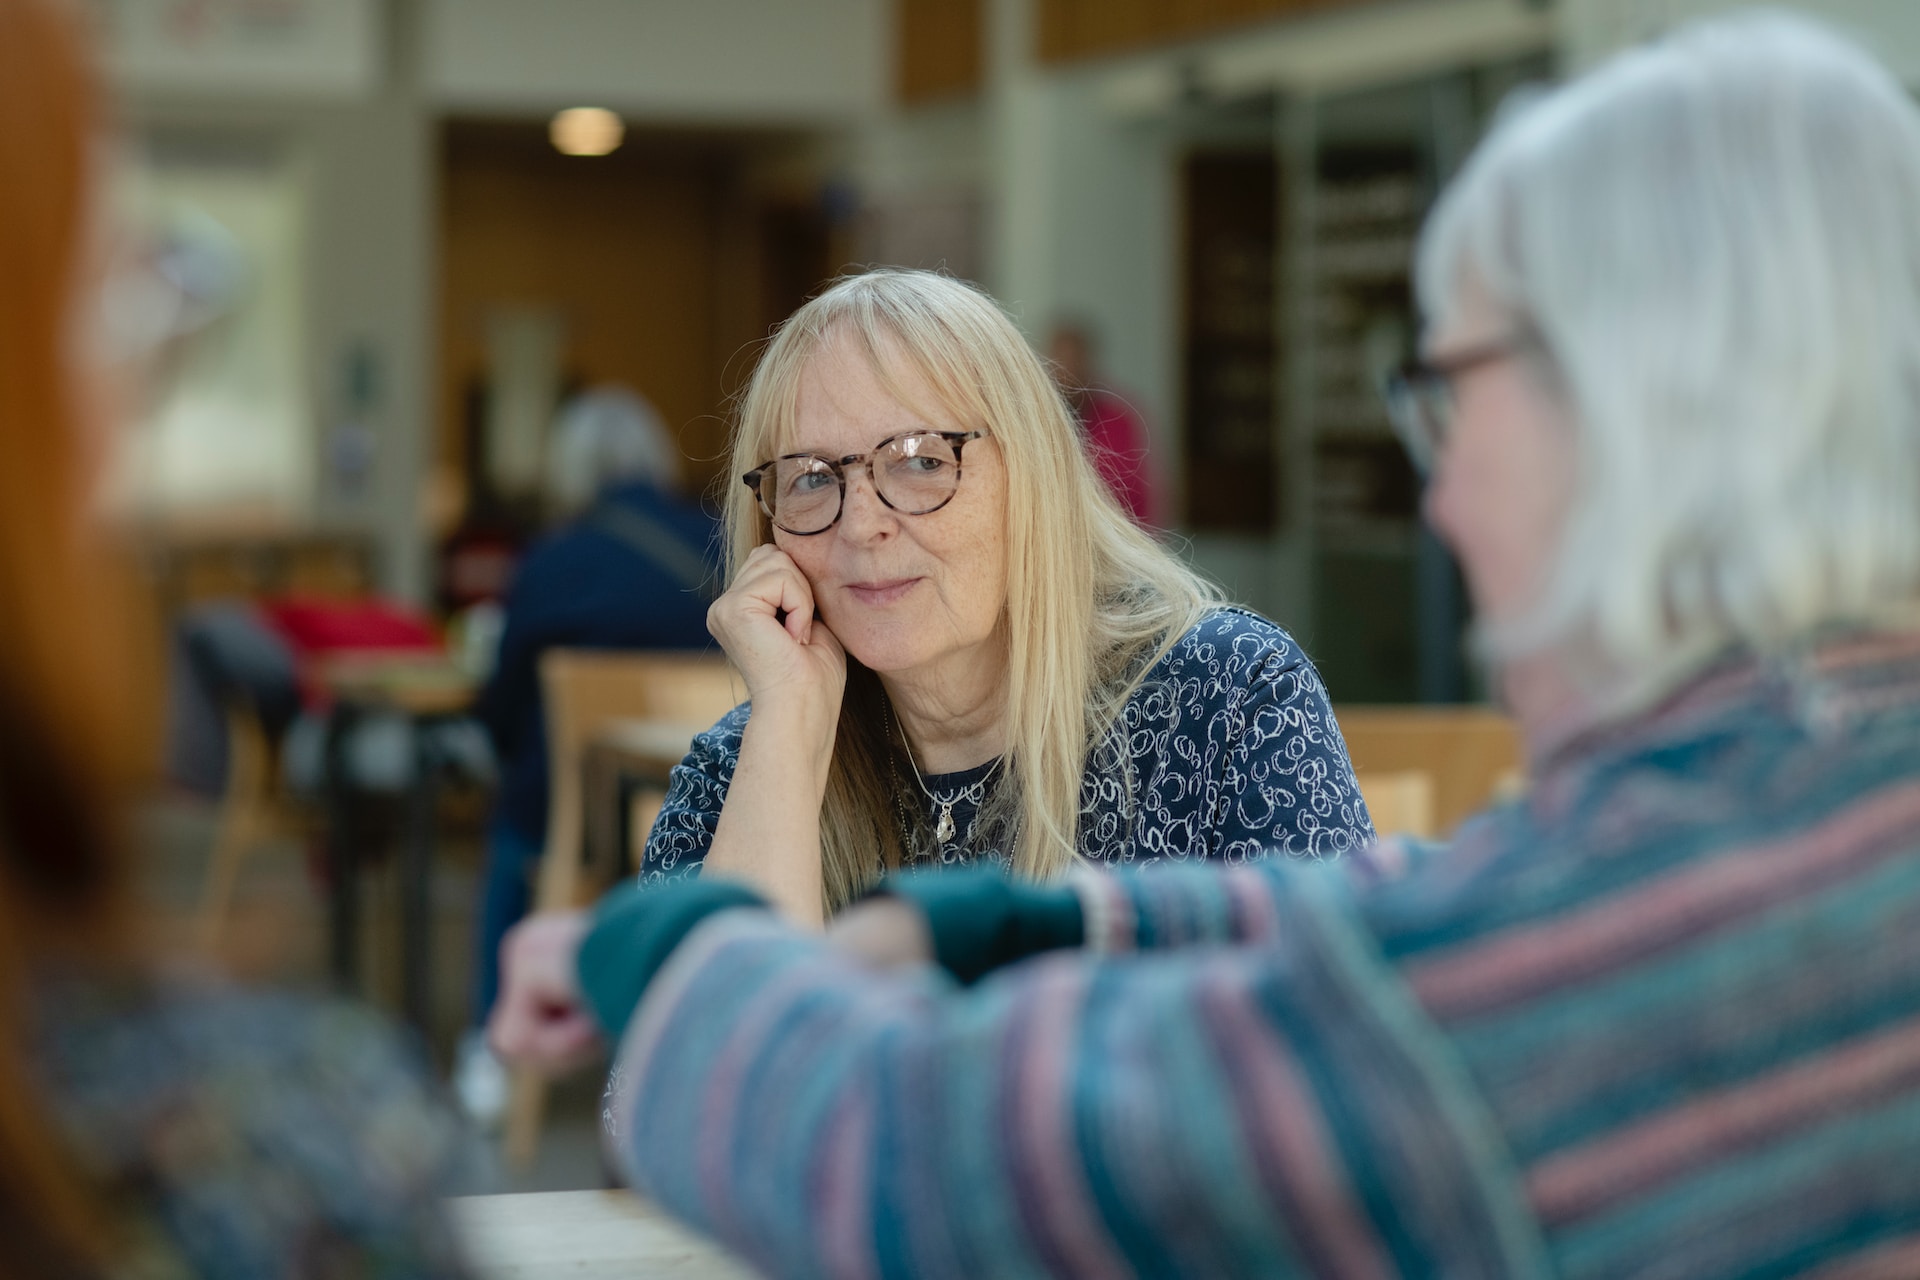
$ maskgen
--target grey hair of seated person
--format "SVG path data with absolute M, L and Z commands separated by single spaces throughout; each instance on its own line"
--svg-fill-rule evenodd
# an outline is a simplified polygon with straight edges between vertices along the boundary
M 548 440 L 545 483 L 548 502 L 561 514 L 582 510 L 606 487 L 625 481 L 643 480 L 663 489 L 678 490 L 684 481 L 682 453 L 657 409 L 640 394 L 614 383 L 589 388 L 569 399 L 558 411 Z
M 1809 19 L 1762 12 L 1694 23 L 1505 112 L 1433 212 L 1419 245 L 1418 289 L 1428 321 L 1444 327 L 1470 295 L 1488 301 L 1515 330 L 1537 336 L 1536 368 L 1567 404 L 1575 440 L 1577 488 L 1547 585 L 1529 613 L 1485 629 L 1480 639 L 1495 662 L 1559 647 L 1595 655 L 1605 671 L 1673 678 L 1711 652 L 1738 645 L 1765 652 L 1792 646 L 1824 624 L 1910 618 L 1920 586 L 1920 114 L 1897 79 L 1860 47 Z

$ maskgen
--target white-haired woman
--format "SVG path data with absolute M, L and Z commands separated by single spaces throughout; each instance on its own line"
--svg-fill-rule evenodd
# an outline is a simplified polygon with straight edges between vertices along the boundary
M 701 866 L 755 883 L 798 919 L 820 920 L 894 868 L 991 860 L 1031 878 L 1053 877 L 1080 860 L 1243 859 L 1271 850 L 1299 857 L 1335 856 L 1370 837 L 1370 825 L 1322 685 L 1309 661 L 1281 629 L 1248 611 L 1221 607 L 1215 592 L 1126 518 L 1105 493 L 1047 371 L 997 305 L 975 289 L 934 273 L 884 270 L 842 280 L 786 322 L 761 360 L 741 406 L 729 517 L 734 573 L 708 624 L 742 674 L 751 700 L 698 740 L 673 782 L 645 854 L 643 879 L 662 880 Z
M 902 878 L 822 941 L 794 932 L 741 887 L 699 882 L 612 900 L 577 951 L 566 923 L 529 933 L 516 955 L 519 1014 L 581 998 L 622 1045 L 613 1112 L 634 1186 L 776 1274 L 1596 1277 L 1920 1276 L 1920 258 L 1920 111 L 1872 60 L 1805 21 L 1724 20 L 1628 55 L 1502 122 L 1441 203 L 1420 249 L 1427 366 L 1397 399 L 1401 416 L 1438 450 L 1430 512 L 1462 557 L 1490 647 L 1534 748 L 1532 794 L 1471 823 L 1448 850 L 1385 847 L 1336 864 L 1162 869 L 1035 888 L 955 874 Z M 855 963 L 846 952 L 932 958 L 961 981 L 1036 950 L 1180 949 L 1128 958 L 1056 952 L 970 988 Z M 502 1021 L 502 1042 L 540 1053 L 568 1022 Z

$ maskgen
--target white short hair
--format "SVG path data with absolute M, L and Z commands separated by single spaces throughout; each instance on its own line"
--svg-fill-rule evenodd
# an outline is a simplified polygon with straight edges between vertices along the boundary
M 1920 598 L 1920 112 L 1893 76 L 1856 46 L 1805 18 L 1765 12 L 1697 23 L 1508 111 L 1439 203 L 1421 238 L 1417 285 L 1430 322 L 1442 324 L 1472 291 L 1539 340 L 1549 380 L 1564 396 L 1578 435 L 1578 488 L 1549 586 L 1531 615 L 1482 634 L 1495 658 L 1564 645 L 1591 651 L 1610 674 L 1652 677 L 1732 645 L 1777 652 L 1830 624 L 1882 620 Z
M 644 480 L 666 489 L 681 487 L 682 455 L 658 412 L 648 400 L 625 387 L 610 383 L 583 391 L 566 402 L 557 414 L 548 441 L 546 486 L 548 501 L 563 512 L 587 507 L 606 486 L 625 481 Z

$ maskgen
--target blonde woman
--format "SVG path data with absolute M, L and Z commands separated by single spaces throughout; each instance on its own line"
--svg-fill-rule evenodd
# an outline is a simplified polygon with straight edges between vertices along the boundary
M 702 868 L 752 882 L 798 920 L 819 921 L 894 867 L 994 861 L 1028 878 L 1051 878 L 1082 859 L 1107 863 L 1246 858 L 1268 849 L 1303 858 L 1337 855 L 1372 833 L 1318 673 L 1284 631 L 1254 613 L 1223 607 L 1212 589 L 1128 520 L 1102 488 L 1048 372 L 998 306 L 974 288 L 930 272 L 878 271 L 843 280 L 793 315 L 767 349 L 742 403 L 729 508 L 732 581 L 709 613 L 709 627 L 743 675 L 751 700 L 700 737 L 679 769 L 645 854 L 643 879 L 671 878 Z

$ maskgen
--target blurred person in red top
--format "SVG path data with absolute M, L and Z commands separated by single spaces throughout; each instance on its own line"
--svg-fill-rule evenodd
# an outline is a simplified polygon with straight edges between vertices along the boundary
M 450 1276 L 462 1273 L 441 1204 L 465 1145 L 456 1124 L 406 1050 L 365 1014 L 341 1006 L 243 990 L 184 974 L 161 950 L 134 885 L 125 800 L 155 766 L 158 635 L 142 616 L 126 557 L 97 518 L 110 444 L 110 355 L 100 297 L 109 295 L 99 180 L 103 114 L 73 17 L 78 7 L 60 0 L 0 0 L 0 415 L 0 821 L 0 1261 L 6 1276 Z
M 1136 523 L 1148 528 L 1164 527 L 1167 517 L 1160 503 L 1160 488 L 1150 454 L 1150 434 L 1143 418 L 1125 398 L 1101 383 L 1095 339 L 1087 326 L 1075 321 L 1064 321 L 1054 326 L 1048 340 L 1046 353 L 1056 379 L 1079 424 L 1092 461 L 1115 498 Z

